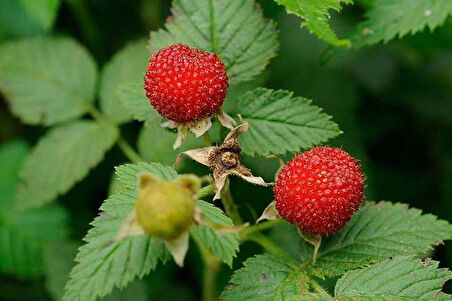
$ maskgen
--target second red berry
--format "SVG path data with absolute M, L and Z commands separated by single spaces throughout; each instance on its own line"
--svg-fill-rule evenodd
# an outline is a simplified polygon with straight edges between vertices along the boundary
M 303 230 L 313 234 L 322 236 L 334 233 L 343 227 L 350 219 L 353 213 L 357 211 L 362 202 L 364 185 L 364 180 L 359 163 L 346 152 L 338 148 L 324 147 L 316 147 L 309 151 L 299 154 L 287 163 L 278 176 L 274 190 L 277 212 L 285 219 L 292 223 L 297 225 Z

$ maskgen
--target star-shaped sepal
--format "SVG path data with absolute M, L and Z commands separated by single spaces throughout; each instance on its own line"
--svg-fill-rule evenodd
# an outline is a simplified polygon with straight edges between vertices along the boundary
M 202 164 L 209 167 L 213 173 L 216 194 L 215 192 L 214 199 L 219 199 L 227 178 L 230 175 L 238 176 L 251 183 L 263 186 L 271 186 L 275 183 L 267 183 L 260 177 L 253 176 L 250 170 L 241 163 L 240 158 L 241 149 L 238 143 L 238 137 L 248 130 L 248 123 L 244 122 L 232 130 L 226 137 L 221 145 L 191 150 L 180 153 L 176 160 L 175 166 L 181 161 L 183 156 L 185 155 Z

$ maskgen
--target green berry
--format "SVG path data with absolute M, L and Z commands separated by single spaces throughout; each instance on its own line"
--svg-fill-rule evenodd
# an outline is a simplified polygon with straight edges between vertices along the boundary
M 144 174 L 140 176 L 140 189 L 136 205 L 137 221 L 143 228 L 148 235 L 157 237 L 166 240 L 170 240 L 176 238 L 189 228 L 192 222 L 195 208 L 194 193 L 193 189 L 186 180 L 180 178 L 172 181 L 162 181 L 148 174 Z

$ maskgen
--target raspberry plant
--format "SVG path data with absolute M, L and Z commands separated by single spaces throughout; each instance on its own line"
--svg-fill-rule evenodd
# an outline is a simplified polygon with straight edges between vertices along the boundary
M 172 15 L 161 29 L 151 32 L 149 39 L 132 42 L 117 53 L 100 72 L 89 52 L 73 38 L 49 35 L 16 39 L 0 44 L 0 89 L 14 114 L 26 125 L 46 127 L 46 132 L 32 149 L 19 140 L 0 147 L 0 272 L 21 276 L 47 275 L 48 286 L 54 298 L 71 301 L 121 297 L 115 288 L 124 289 L 122 297 L 134 296 L 145 289 L 134 279 L 159 273 L 159 267 L 174 261 L 181 267 L 200 256 L 202 263 L 202 296 L 204 300 L 406 300 L 452 300 L 452 296 L 440 290 L 452 273 L 430 258 L 432 247 L 452 238 L 452 224 L 399 203 L 363 199 L 365 179 L 358 162 L 344 150 L 320 146 L 343 133 L 332 118 L 310 100 L 288 91 L 262 87 L 267 66 L 278 50 L 277 24 L 263 17 L 262 9 L 252 0 L 173 0 Z M 274 0 L 289 12 L 303 18 L 302 25 L 331 45 L 324 57 L 381 42 L 441 25 L 452 12 L 451 0 L 376 0 L 367 5 L 366 19 L 340 39 L 328 24 L 331 9 L 339 12 L 344 4 L 352 4 L 352 0 Z M 129 162 L 115 166 L 109 192 L 81 245 L 70 241 L 67 225 L 69 217 L 65 209 L 53 201 L 65 194 L 88 174 L 115 144 L 120 148 Z M 267 201 L 261 214 L 245 219 L 242 214 L 248 203 L 260 201 L 241 198 L 240 192 L 232 194 L 233 176 L 267 189 L 275 184 L 275 202 Z M 59 1 L 42 1 L 42 7 L 25 1 L 21 12 L 46 32 L 52 28 Z M 137 151 L 123 136 L 125 123 L 140 122 Z M 238 256 L 245 242 L 254 242 L 262 248 L 260 254 L 252 254 L 241 264 Z M 220 269 L 235 269 L 228 285 L 217 288 Z M 281 165 L 272 169 L 272 177 L 260 175 L 253 168 L 278 161 Z M 64 247 L 52 249 L 44 245 L 65 242 Z M 23 27 L 4 27 L 12 33 L 27 29 Z M 15 7 L 14 0 L 8 0 L 0 5 Z M 63 264 L 75 257 L 76 265 Z

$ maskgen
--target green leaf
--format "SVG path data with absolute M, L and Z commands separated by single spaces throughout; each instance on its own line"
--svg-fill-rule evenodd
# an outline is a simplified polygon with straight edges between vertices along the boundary
M 328 23 L 330 16 L 329 10 L 332 9 L 338 12 L 342 9 L 341 4 L 350 4 L 354 2 L 351 0 L 274 0 L 279 4 L 285 6 L 287 13 L 296 15 L 304 19 L 301 26 L 306 26 L 309 30 L 320 38 L 329 43 L 336 46 L 347 46 L 351 43 L 345 39 L 338 39 L 336 35 L 331 28 Z
M 59 243 L 47 244 L 44 249 L 44 258 L 46 281 L 46 288 L 50 293 L 54 300 L 61 300 L 63 296 L 65 284 L 69 279 L 69 274 L 75 263 L 73 259 L 76 255 L 78 246 L 74 243 Z M 115 289 L 112 294 L 103 299 L 106 301 L 117 301 L 132 300 L 141 301 L 150 300 L 146 288 L 146 283 L 142 280 L 136 280 L 129 285 L 126 289 L 119 291 L 119 289 Z
M 0 147 L 0 216 L 8 214 L 8 211 L 12 208 L 15 198 L 17 185 L 19 182 L 19 177 L 18 172 L 24 160 L 28 154 L 29 149 L 26 143 L 21 141 L 13 141 L 15 142 L 10 142 Z
M 101 207 L 102 213 L 91 223 L 92 227 L 85 238 L 86 244 L 81 247 L 75 260 L 79 263 L 73 268 L 66 286 L 63 300 L 70 301 L 94 301 L 99 297 L 103 297 L 111 293 L 114 287 L 123 288 L 129 284 L 135 277 L 141 278 L 155 268 L 159 261 L 165 262 L 170 258 L 162 242 L 153 238 L 142 236 L 132 236 L 117 241 L 113 241 L 123 222 L 134 208 L 136 200 L 136 191 L 126 190 L 109 197 Z
M 360 47 L 377 43 L 381 41 L 386 42 L 396 37 L 400 38 L 408 34 L 413 34 L 423 30 L 426 26 L 431 30 L 444 23 L 447 17 L 452 14 L 452 1 L 448 0 L 375 0 L 371 8 L 366 14 L 366 20 L 357 26 L 350 36 L 353 48 Z
M 174 164 L 179 153 L 188 150 L 204 147 L 205 145 L 203 139 L 198 139 L 193 135 L 188 135 L 181 147 L 176 150 L 173 150 L 173 144 L 177 137 L 177 133 L 164 128 L 158 125 L 153 126 L 145 126 L 141 129 L 138 140 L 138 149 L 143 158 L 149 161 L 159 162 L 165 165 L 172 165 Z M 179 171 L 185 163 L 189 162 L 188 160 L 184 160 L 178 165 Z M 210 133 L 212 139 L 217 139 L 216 135 L 211 135 L 214 133 Z M 213 124 L 212 128 L 216 128 L 216 124 Z M 158 143 L 154 142 L 158 141 Z
M 88 174 L 89 170 L 97 165 L 102 159 L 106 151 L 110 149 L 116 140 L 118 133 L 116 128 L 108 124 L 102 124 L 91 121 L 78 121 L 55 128 L 49 131 L 38 143 L 27 159 L 20 173 L 23 182 L 19 190 L 17 204 L 20 209 L 39 205 L 53 200 L 59 195 L 63 194 L 69 190 L 74 184 L 82 179 Z
M 132 116 L 120 100 L 118 91 L 119 86 L 126 83 L 141 84 L 139 91 L 145 100 L 144 84 L 143 80 L 148 60 L 150 55 L 146 47 L 146 43 L 143 39 L 135 42 L 130 43 L 113 56 L 112 60 L 102 69 L 100 88 L 100 108 L 109 118 L 119 123 L 130 121 Z M 150 108 L 149 101 L 146 102 Z
M 236 233 L 220 233 L 209 227 L 203 226 L 196 226 L 196 225 L 191 228 L 190 233 L 195 240 L 200 242 L 205 246 L 219 259 L 232 267 L 233 259 L 238 251 L 239 247 L 239 235 Z M 197 203 L 197 208 L 200 209 L 202 217 L 210 223 L 228 227 L 234 226 L 232 220 L 224 214 L 222 210 L 209 203 L 199 200 Z
M 118 91 L 119 99 L 122 104 L 123 108 L 129 112 L 133 117 L 136 120 L 145 122 L 145 124 L 150 125 L 158 125 L 162 118 L 155 109 L 151 106 L 149 99 L 146 98 L 145 93 L 142 82 L 136 83 L 131 83 L 123 84 L 118 86 Z
M 45 285 L 48 291 L 54 300 L 61 300 L 64 292 L 64 287 L 69 278 L 69 274 L 74 264 L 73 260 L 77 253 L 78 244 L 71 242 L 66 242 L 64 243 L 60 243 L 46 244 L 44 247 L 44 265 L 46 278 Z
M 174 0 L 172 10 L 174 17 L 165 24 L 165 28 L 151 34 L 149 45 L 152 53 L 171 44 L 182 43 L 204 50 L 216 52 L 226 64 L 230 81 L 235 82 L 250 80 L 264 69 L 270 59 L 274 56 L 278 46 L 277 39 L 273 22 L 264 20 L 259 9 L 257 9 L 253 0 L 222 0 L 218 1 L 208 0 Z
M 4 37 L 21 37 L 39 34 L 42 34 L 46 31 L 51 29 L 56 18 L 57 12 L 59 6 L 60 0 L 35 0 L 31 1 L 25 0 L 2 0 L 0 3 L 0 39 Z
M 246 260 L 244 264 L 244 268 L 237 270 L 232 277 L 229 285 L 222 294 L 222 300 L 231 301 L 245 300 L 250 301 L 254 300 L 258 301 L 273 300 L 288 300 L 294 296 L 298 296 L 307 291 L 308 287 L 308 281 L 307 277 L 299 267 L 291 265 L 285 258 L 270 254 L 264 254 Z
M 269 233 L 269 237 L 275 244 L 279 246 L 290 256 L 295 259 L 300 259 L 300 243 L 301 237 L 295 225 L 291 224 L 284 220 L 283 222 L 272 228 Z
M 0 270 L 2 273 L 13 274 L 20 277 L 41 275 L 44 271 L 42 253 L 43 246 L 53 241 L 61 241 L 68 236 L 67 225 L 67 215 L 63 209 L 52 204 L 49 204 L 37 209 L 28 210 L 23 212 L 18 215 L 10 215 L 1 217 L 0 222 Z
M 36 37 L 15 41 L 3 44 L 0 48 L 0 89 L 10 104 L 12 111 L 25 123 L 35 125 L 39 124 L 50 125 L 74 119 L 81 116 L 90 110 L 90 105 L 94 101 L 97 71 L 96 66 L 92 58 L 86 50 L 74 40 L 67 38 Z
M 13 204 L 16 197 L 16 187 L 19 182 L 19 169 L 23 162 L 28 152 L 28 147 L 24 142 L 16 141 L 4 145 L 0 147 L 0 259 L 0 272 L 15 275 L 21 277 L 37 276 L 43 273 L 43 268 L 42 249 L 43 245 L 53 241 L 59 241 L 63 239 L 67 236 L 67 216 L 65 212 L 62 208 L 52 205 L 48 205 L 37 209 L 25 211 L 19 214 L 13 210 Z
M 440 292 L 443 285 L 448 279 L 452 279 L 452 272 L 446 269 L 438 269 L 438 262 L 428 259 L 424 261 L 407 257 L 400 257 L 381 262 L 370 267 L 351 271 L 347 273 L 338 280 L 335 289 L 335 294 L 336 298 L 346 301 L 375 300 L 375 301 L 394 300 L 420 300 L 452 300 L 452 295 L 446 295 Z
M 172 167 L 164 166 L 159 163 L 139 163 L 137 164 L 125 164 L 115 168 L 117 177 L 120 182 L 128 189 L 136 191 L 137 190 L 138 174 L 142 172 L 147 172 L 151 173 L 160 178 L 164 180 L 170 180 L 175 179 L 178 175 L 176 171 Z
M 35 0 L 31 1 L 27 0 L 20 0 L 21 4 L 30 16 L 36 21 L 37 21 L 44 30 L 48 30 L 52 27 L 56 17 L 58 8 L 60 4 L 60 0 Z
M 335 137 L 341 133 L 336 123 L 330 121 L 331 117 L 321 112 L 320 108 L 310 105 L 311 101 L 300 97 L 293 97 L 291 92 L 280 90 L 272 90 L 263 88 L 259 88 L 245 94 L 238 101 L 236 107 L 240 108 L 236 113 L 241 115 L 243 119 L 249 122 L 249 131 L 240 136 L 239 142 L 243 152 L 249 155 L 256 153 L 260 155 L 275 154 L 283 154 L 288 151 L 292 152 L 296 152 L 302 149 L 306 149 Z
M 109 197 L 101 206 L 102 214 L 93 221 L 92 226 L 84 240 L 87 242 L 80 250 L 76 258 L 78 265 L 71 271 L 71 278 L 67 284 L 63 300 L 79 300 L 88 301 L 108 295 L 114 287 L 123 288 L 137 276 L 141 278 L 155 268 L 159 261 L 166 262 L 170 257 L 163 244 L 156 239 L 144 236 L 131 236 L 118 241 L 114 240 L 122 224 L 134 207 L 137 195 L 137 177 L 139 172 L 149 172 L 162 179 L 167 180 L 173 179 L 178 175 L 173 169 L 157 164 L 139 163 L 141 164 L 128 164 L 117 167 L 116 172 L 118 179 L 126 186 L 123 190 Z
M 320 276 L 326 275 L 331 276 L 339 275 L 348 270 L 392 257 L 406 255 L 414 256 L 422 254 L 428 250 L 434 245 L 438 245 L 444 240 L 452 238 L 452 225 L 430 214 L 421 215 L 421 211 L 417 209 L 410 209 L 405 205 L 386 202 L 375 203 L 365 203 L 353 217 L 351 221 L 339 232 L 323 239 L 317 259 L 316 267 L 307 262 L 312 261 L 313 248 L 307 243 L 303 242 L 301 250 L 302 260 L 312 272 Z

